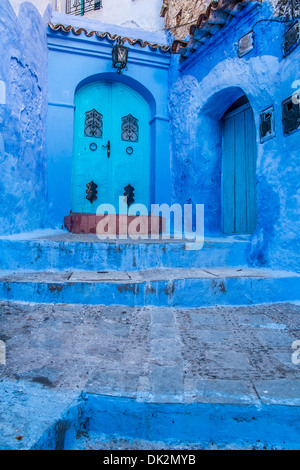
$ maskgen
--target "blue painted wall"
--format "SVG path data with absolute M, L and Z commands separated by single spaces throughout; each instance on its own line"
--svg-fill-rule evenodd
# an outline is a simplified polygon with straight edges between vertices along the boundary
M 18 19 L 8 0 L 2 0 L 0 6 L 0 23 L 2 30 L 0 41 L 2 59 L 0 65 L 0 222 L 0 234 L 19 232 L 47 226 L 61 227 L 71 207 L 71 187 L 75 93 L 83 86 L 98 80 L 119 81 L 131 87 L 144 97 L 151 109 L 151 203 L 205 203 L 205 235 L 222 234 L 222 140 L 220 120 L 230 105 L 243 94 L 247 95 L 254 113 L 257 145 L 257 226 L 251 237 L 251 248 L 248 258 L 250 264 L 288 269 L 298 269 L 299 263 L 299 153 L 300 131 L 287 136 L 283 136 L 281 102 L 294 93 L 293 83 L 300 78 L 300 49 L 299 45 L 288 57 L 283 57 L 282 48 L 283 35 L 289 26 L 287 22 L 274 17 L 268 0 L 260 4 L 253 2 L 179 66 L 178 56 L 171 57 L 167 54 L 137 45 L 130 46 L 128 71 L 119 76 L 111 66 L 111 54 L 112 44 L 110 40 L 48 30 L 48 52 L 45 23 L 50 19 L 50 12 L 42 19 L 37 10 L 29 3 L 22 4 Z M 165 35 L 91 22 L 85 19 L 54 13 L 51 20 L 55 23 L 82 25 L 89 30 L 96 29 L 160 43 L 166 42 Z M 259 133 L 260 112 L 272 105 L 275 110 L 275 137 L 261 144 Z M 237 56 L 237 40 L 253 29 L 255 36 L 255 48 L 241 59 Z M 49 102 L 46 128 L 46 98 Z M 46 131 L 47 135 L 47 163 L 46 158 Z
M 76 91 L 86 84 L 98 81 L 107 81 L 120 82 L 130 87 L 142 95 L 149 105 L 151 113 L 150 122 L 151 144 L 151 180 L 150 197 L 151 203 L 170 203 L 170 164 L 169 141 L 169 120 L 167 104 L 168 86 L 168 72 L 171 54 L 138 45 L 131 46 L 126 41 L 125 45 L 129 47 L 128 70 L 119 76 L 112 67 L 112 47 L 114 43 L 108 39 L 99 39 L 94 36 L 88 37 L 83 33 L 76 36 L 72 33 L 54 32 L 48 28 L 49 66 L 49 101 L 47 126 L 48 190 L 50 221 L 51 226 L 61 226 L 65 216 L 69 214 L 71 207 L 71 185 L 74 123 L 74 101 Z M 96 25 L 82 17 L 80 24 L 89 31 L 94 29 L 136 39 L 140 38 L 162 44 L 167 44 L 164 34 L 148 33 L 144 31 L 97 23 Z M 77 28 L 78 18 L 55 13 L 52 19 L 54 23 L 73 24 Z
M 283 36 L 290 24 L 272 16 L 274 11 L 266 0 L 261 4 L 251 4 L 208 40 L 180 65 L 178 56 L 173 56 L 170 72 L 169 110 L 171 117 L 171 154 L 172 198 L 174 202 L 189 203 L 204 203 L 206 212 L 205 229 L 206 234 L 222 233 L 221 171 L 222 167 L 222 147 L 221 118 L 232 103 L 243 94 L 247 95 L 254 113 L 257 137 L 257 227 L 251 238 L 252 244 L 249 260 L 251 264 L 282 268 L 299 269 L 300 224 L 299 219 L 299 159 L 300 130 L 288 136 L 283 135 L 281 115 L 281 103 L 296 91 L 292 86 L 294 81 L 300 78 L 300 45 L 288 57 L 283 57 L 282 48 Z M 276 137 L 260 144 L 259 125 L 260 113 L 273 104 L 275 111 Z M 255 34 L 255 48 L 242 58 L 238 57 L 237 46 L 238 40 L 253 29 Z
M 48 19 L 50 12 L 46 12 L 44 20 L 40 15 L 35 7 L 29 3 L 22 4 L 17 18 L 8 0 L 0 0 L 0 50 L 1 54 L 0 69 L 1 94 L 0 107 L 0 234 L 12 233 L 30 230 L 44 226 L 46 219 L 46 137 L 47 67 L 48 55 L 45 28 L 45 23 Z

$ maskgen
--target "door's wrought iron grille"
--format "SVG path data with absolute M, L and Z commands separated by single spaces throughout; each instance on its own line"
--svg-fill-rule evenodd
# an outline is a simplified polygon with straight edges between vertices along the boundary
M 84 132 L 86 136 L 91 137 L 95 137 L 102 138 L 103 124 L 103 115 L 98 112 L 94 109 L 85 113 L 86 116 L 85 121 L 85 128 Z
M 66 7 L 66 12 L 67 14 L 78 15 L 84 15 L 86 12 L 94 10 L 98 10 L 102 8 L 102 0 L 67 0 Z
M 138 142 L 139 132 L 139 130 L 138 119 L 135 118 L 130 114 L 122 118 L 122 132 L 121 137 L 123 141 L 136 142 Z
M 135 201 L 134 196 L 135 196 L 134 193 L 135 188 L 130 184 L 129 184 L 125 187 L 124 188 L 124 195 L 127 199 L 127 205 L 130 206 Z
M 89 200 L 91 204 L 96 200 L 97 200 L 97 193 L 98 193 L 97 189 L 98 185 L 92 181 L 90 183 L 86 184 L 87 189 L 86 192 L 86 199 L 88 199 Z

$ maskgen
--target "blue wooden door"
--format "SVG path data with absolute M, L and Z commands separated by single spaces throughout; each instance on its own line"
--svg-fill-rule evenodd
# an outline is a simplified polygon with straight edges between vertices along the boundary
M 256 131 L 252 108 L 247 104 L 225 115 L 223 119 L 223 172 L 222 176 L 223 190 L 223 233 L 252 233 L 256 226 Z
M 119 197 L 128 194 L 128 203 L 140 203 L 146 205 L 149 209 L 150 197 L 150 132 L 149 128 L 150 112 L 148 104 L 138 93 L 123 84 L 106 82 L 97 82 L 80 89 L 75 98 L 75 113 L 74 136 L 72 188 L 72 212 L 95 213 L 99 204 L 112 204 L 118 214 L 119 202 Z

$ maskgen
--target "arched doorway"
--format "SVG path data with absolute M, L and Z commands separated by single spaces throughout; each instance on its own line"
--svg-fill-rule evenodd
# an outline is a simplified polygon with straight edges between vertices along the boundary
M 255 230 L 256 224 L 256 160 L 257 156 L 256 141 L 256 131 L 253 112 L 247 97 L 245 95 L 240 98 L 227 110 L 222 119 L 223 127 L 222 195 L 223 205 L 223 232 L 228 234 L 233 233 L 251 233 Z
M 80 88 L 75 96 L 74 142 L 73 149 L 72 194 L 72 213 L 95 214 L 100 204 L 112 204 L 115 208 L 115 212 L 119 213 L 119 197 L 127 195 L 128 206 L 134 202 L 146 205 L 149 209 L 150 199 L 150 131 L 149 127 L 150 115 L 149 105 L 140 94 L 126 85 L 116 82 L 95 82 Z

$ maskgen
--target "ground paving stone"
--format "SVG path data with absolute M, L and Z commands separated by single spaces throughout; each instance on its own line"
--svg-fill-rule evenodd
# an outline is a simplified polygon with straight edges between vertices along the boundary
M 300 395 L 300 366 L 292 363 L 292 342 L 300 338 L 300 306 L 292 304 L 279 304 L 244 307 L 214 307 L 194 309 L 182 309 L 149 307 L 99 306 L 52 304 L 16 303 L 0 302 L 0 339 L 6 343 L 7 365 L 0 365 L 0 380 L 21 381 L 51 390 L 99 393 L 134 397 L 152 401 L 170 400 L 174 394 L 177 400 L 195 401 L 212 400 L 235 402 L 256 399 L 267 400 L 263 390 L 258 384 L 267 382 L 272 392 L 272 400 L 283 400 L 284 390 L 288 390 L 293 382 L 293 396 L 286 396 L 290 403 Z

